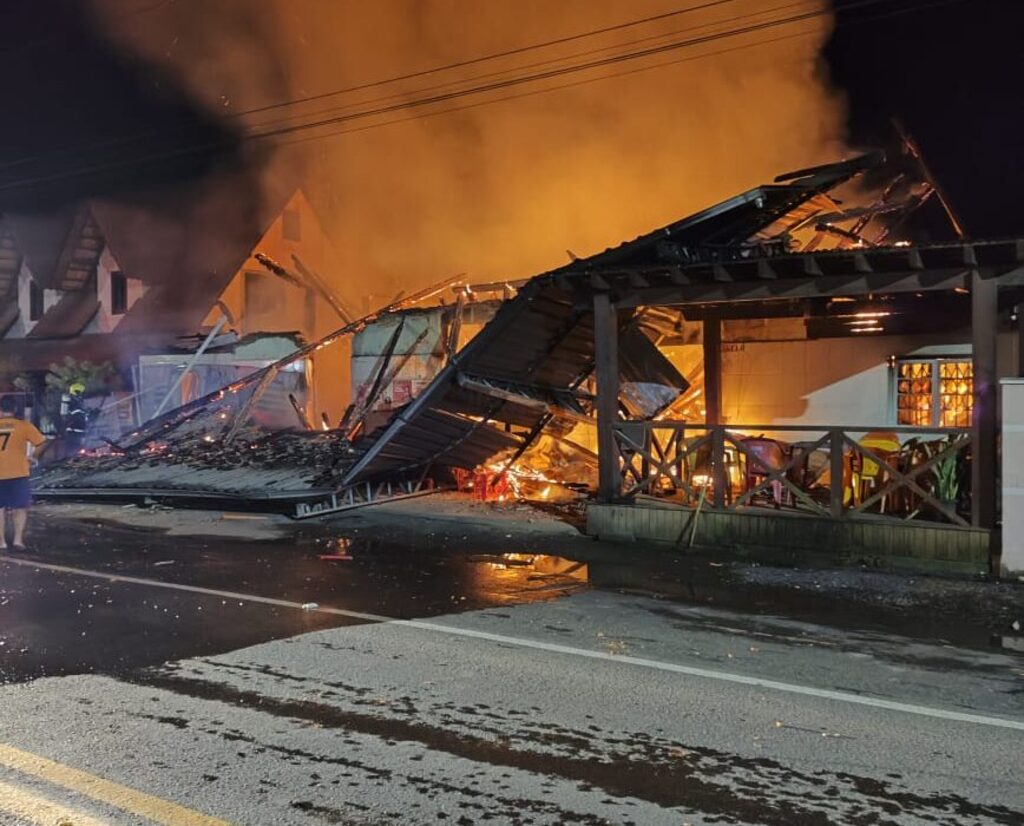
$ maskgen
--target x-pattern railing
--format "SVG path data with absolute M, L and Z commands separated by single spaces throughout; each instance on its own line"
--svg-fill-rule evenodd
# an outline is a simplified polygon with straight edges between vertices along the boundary
M 971 442 L 970 431 L 958 428 L 863 427 L 765 426 L 705 426 L 669 421 L 617 423 L 615 432 L 622 474 L 622 496 L 629 499 L 639 494 L 669 497 L 690 506 L 710 490 L 709 506 L 729 510 L 761 506 L 781 508 L 787 495 L 786 507 L 796 512 L 841 518 L 879 511 L 898 494 L 905 496 L 902 510 L 884 514 L 894 519 L 939 518 L 958 526 L 970 525 L 955 503 L 941 497 L 933 478 L 942 463 L 952 460 L 965 469 Z M 752 447 L 751 439 L 762 439 L 766 433 L 780 444 L 782 461 L 770 462 Z M 879 431 L 896 436 L 903 443 L 899 451 L 886 451 L 865 442 L 865 435 Z M 870 490 L 857 468 L 875 463 Z M 966 473 L 957 473 L 957 487 L 970 476 Z M 788 450 L 787 440 L 804 439 Z M 811 456 L 818 456 L 818 466 L 811 465 Z

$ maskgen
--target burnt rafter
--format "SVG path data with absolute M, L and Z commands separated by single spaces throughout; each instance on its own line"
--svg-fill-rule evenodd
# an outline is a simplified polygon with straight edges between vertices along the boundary
M 580 402 L 587 395 L 572 391 L 547 389 L 533 385 L 481 376 L 459 373 L 456 378 L 458 385 L 462 388 L 484 396 L 517 405 L 530 408 L 545 414 L 582 423 L 593 423 Z
M 1024 266 L 1024 242 L 1016 240 L 907 247 L 894 247 L 830 251 L 694 264 L 681 267 L 686 280 L 678 278 L 677 269 L 654 264 L 642 271 L 650 287 L 634 287 L 636 269 L 591 271 L 588 275 L 591 285 L 597 276 L 616 297 L 619 307 L 633 307 L 648 304 L 681 304 L 697 302 L 852 295 L 886 292 L 922 292 L 962 288 L 970 271 L 978 270 L 983 278 L 996 278 L 1010 286 L 1021 280 Z

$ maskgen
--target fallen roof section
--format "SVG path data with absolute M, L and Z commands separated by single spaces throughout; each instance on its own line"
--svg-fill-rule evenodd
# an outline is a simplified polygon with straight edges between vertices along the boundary
M 815 198 L 880 163 L 879 155 L 867 155 L 853 160 L 781 176 L 776 184 L 758 187 L 684 219 L 586 259 L 581 259 L 529 281 L 408 407 L 398 413 L 343 478 L 349 485 L 395 472 L 401 455 L 409 459 L 402 469 L 410 469 L 425 462 L 473 468 L 486 444 L 498 445 L 498 434 L 507 433 L 513 425 L 528 429 L 516 437 L 518 452 L 526 449 L 558 412 L 550 402 L 541 408 L 528 393 L 519 392 L 520 400 L 481 389 L 480 382 L 493 387 L 502 383 L 546 389 L 549 394 L 575 392 L 593 370 L 594 344 L 591 292 L 609 287 L 590 272 L 608 270 L 629 274 L 630 269 L 655 263 L 674 274 L 709 257 L 738 256 L 742 245 L 762 245 L 757 235 Z M 685 391 L 687 383 L 642 332 L 629 333 L 636 321 L 628 313 L 621 318 L 620 368 L 623 384 L 655 384 Z M 462 416 L 469 410 L 475 419 L 470 432 L 436 439 L 445 443 L 429 455 L 413 450 L 416 440 L 442 412 Z

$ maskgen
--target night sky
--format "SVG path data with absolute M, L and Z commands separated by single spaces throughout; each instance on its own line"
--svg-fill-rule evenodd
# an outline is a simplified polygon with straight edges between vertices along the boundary
M 210 166 L 241 157 L 237 140 L 226 127 L 203 114 L 174 79 L 110 48 L 84 11 L 82 0 L 5 0 L 0 6 L 0 31 L 6 32 L 0 56 L 4 79 L 4 127 L 0 132 L 0 209 L 18 208 L 77 196 L 130 191 L 133 187 L 202 175 Z M 897 115 L 915 137 L 973 237 L 1024 235 L 1024 213 L 1018 202 L 1024 187 L 1024 165 L 1021 161 L 1024 127 L 1024 2 L 1020 0 L 966 0 L 943 5 L 936 0 L 917 13 L 864 23 L 858 18 L 867 12 L 841 11 L 851 0 L 837 0 L 839 23 L 824 56 L 831 82 L 848 95 L 850 141 L 857 146 L 894 146 L 891 118 Z M 120 164 L 152 156 L 160 160 L 118 168 Z M 178 154 L 177 149 L 196 146 L 202 150 Z M 126 135 L 136 138 L 130 144 L 116 143 Z M 132 13 L 146 13 L 142 0 Z
M 129 192 L 140 185 L 159 184 L 200 176 L 215 165 L 237 158 L 238 143 L 232 132 L 203 113 L 173 77 L 111 47 L 88 14 L 84 0 L 4 0 L 0 5 L 0 31 L 5 33 L 0 50 L 0 71 L 4 78 L 3 127 L 0 131 L 0 209 L 45 207 L 75 197 Z M 148 5 L 141 0 L 134 13 L 144 12 Z
M 857 22 L 869 11 L 839 13 L 837 29 L 825 53 L 832 81 L 848 96 L 850 141 L 856 145 L 885 147 L 892 152 L 896 147 L 891 119 L 897 116 L 916 142 L 972 237 L 1024 236 L 1024 213 L 1020 201 L 1024 188 L 1024 8 L 1023 0 L 966 0 L 872 23 Z

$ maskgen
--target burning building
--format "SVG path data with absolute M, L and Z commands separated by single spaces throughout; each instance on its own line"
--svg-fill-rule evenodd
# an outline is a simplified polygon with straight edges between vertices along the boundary
M 53 471 L 43 489 L 64 496 L 81 487 L 128 494 L 144 469 L 148 495 L 222 495 L 214 477 L 231 482 L 230 496 L 286 503 L 303 516 L 369 501 L 380 491 L 408 493 L 482 467 L 537 476 L 530 450 L 551 454 L 555 443 L 597 460 L 596 502 L 588 511 L 591 531 L 678 542 L 682 534 L 708 541 L 768 544 L 778 535 L 792 548 L 812 544 L 851 548 L 865 531 L 878 552 L 939 555 L 968 567 L 985 564 L 996 517 L 995 422 L 997 372 L 1016 373 L 1006 311 L 1001 339 L 999 289 L 1012 304 L 1024 257 L 1020 241 L 909 245 L 896 236 L 900 223 L 936 194 L 927 184 L 898 177 L 880 189 L 859 189 L 858 181 L 878 171 L 883 159 L 866 155 L 840 164 L 800 170 L 607 251 L 530 279 L 464 344 L 452 309 L 412 312 L 395 304 L 223 390 L 157 419 L 130 437 L 114 457 L 93 458 Z M 357 357 L 372 365 L 356 394 L 360 426 L 272 435 L 250 423 L 251 408 L 284 365 L 354 333 L 374 347 L 357 346 Z M 243 471 L 254 462 L 275 470 L 273 442 L 293 468 L 274 483 Z M 415 359 L 422 388 L 395 383 L 400 372 Z M 377 426 L 365 415 L 384 397 Z M 563 475 L 549 479 L 558 485 L 588 480 Z M 408 303 L 451 289 L 445 283 Z M 795 537 L 791 529 L 796 515 L 805 519 Z
M 203 395 L 320 337 L 352 317 L 342 298 L 317 275 L 332 266 L 330 245 L 302 191 L 281 192 L 275 202 L 252 216 L 230 199 L 230 189 L 211 186 L 205 195 L 179 203 L 131 204 L 94 200 L 56 211 L 6 214 L 0 224 L 3 253 L 0 357 L 8 378 L 21 377 L 19 387 L 41 398 L 47 373 L 67 358 L 93 365 L 110 364 L 109 378 L 94 389 L 91 405 L 103 411 L 100 435 L 116 438 L 120 432 Z M 348 401 L 348 362 L 342 353 L 331 350 L 301 364 L 302 388 L 279 382 L 280 398 L 297 389 L 306 415 L 339 418 Z M 236 215 L 234 229 L 227 231 L 221 209 Z M 36 418 L 46 417 L 37 398 Z

